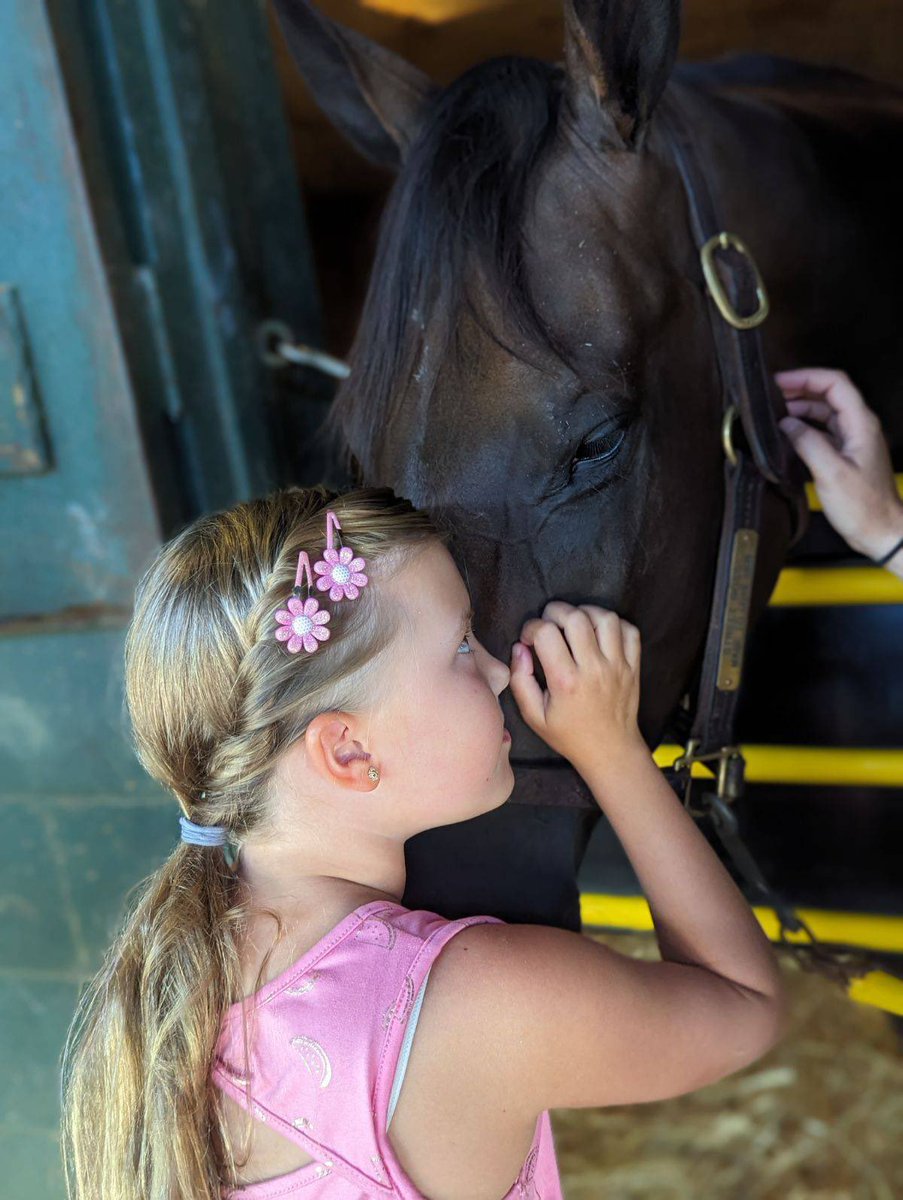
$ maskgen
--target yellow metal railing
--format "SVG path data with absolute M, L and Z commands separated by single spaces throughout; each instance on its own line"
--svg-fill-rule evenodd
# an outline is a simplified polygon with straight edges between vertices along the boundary
M 903 750 L 763 745 L 742 746 L 746 764 L 746 777 L 749 782 L 879 787 L 903 787 Z M 820 568 L 790 568 L 783 569 L 769 603 L 772 607 L 799 606 L 903 604 L 903 580 L 878 567 Z M 795 910 L 821 942 L 866 948 L 903 954 L 903 917 L 800 908 Z M 583 926 L 620 931 L 651 932 L 655 927 L 645 897 L 580 893 L 581 915 Z M 903 1016 L 903 979 L 882 971 L 872 971 L 852 981 L 846 991 L 851 999 Z M 752 910 L 770 941 L 781 942 L 779 922 L 773 909 L 755 905 Z M 677 745 L 660 745 L 653 754 L 659 767 L 670 766 L 684 751 Z M 812 483 L 805 485 L 811 511 L 820 511 L 821 506 Z M 808 943 L 805 932 L 786 931 L 786 941 Z M 711 772 L 700 764 L 692 765 L 693 778 L 711 778 Z M 903 475 L 896 475 L 897 489 L 903 497 Z
M 903 953 L 903 916 L 798 908 L 795 912 L 806 922 L 816 938 L 827 942 L 869 948 L 880 952 Z M 645 932 L 652 931 L 654 927 L 648 903 L 643 895 L 616 895 L 592 893 L 580 893 L 581 921 L 587 926 Z M 752 908 L 763 930 L 772 942 L 780 940 L 779 924 L 773 909 L 757 905 Z M 787 940 L 804 943 L 808 940 L 804 933 L 787 932 Z
M 774 607 L 796 606 L 899 604 L 903 604 L 903 581 L 890 572 L 877 567 L 786 568 L 782 570 L 769 604 Z M 813 483 L 805 484 L 810 511 L 822 511 Z M 903 498 L 903 474 L 897 474 L 895 478 L 898 491 Z
M 742 746 L 746 764 L 747 780 L 762 783 L 849 785 L 903 787 L 903 750 L 756 745 Z M 903 952 L 903 917 L 801 909 L 796 910 L 819 940 L 846 946 L 864 946 L 874 950 Z M 654 928 L 648 905 L 643 897 L 581 895 L 581 914 L 586 925 L 646 931 Z M 851 981 L 846 991 L 851 999 L 903 1017 L 903 979 L 882 971 L 872 971 Z M 775 942 L 780 940 L 780 925 L 773 910 L 762 906 L 752 909 L 768 937 Z M 670 766 L 683 752 L 677 745 L 660 745 L 653 755 L 659 767 Z M 711 773 L 701 764 L 692 765 L 693 777 L 711 778 Z M 806 933 L 787 931 L 787 941 L 807 943 Z
M 806 568 L 788 567 L 781 572 L 769 602 L 772 607 L 797 606 L 903 604 L 903 581 L 889 571 L 878 567 L 812 567 Z
M 795 910 L 819 941 L 836 945 L 864 947 L 876 951 L 903 953 L 903 917 L 802 908 Z M 581 923 L 586 927 L 615 932 L 650 932 L 655 930 L 647 900 L 641 895 L 632 896 L 580 893 Z M 846 993 L 853 1001 L 870 1005 L 903 1016 L 903 980 L 879 969 L 851 981 Z M 763 906 L 753 906 L 752 910 L 764 932 L 772 942 L 780 942 L 780 926 L 773 909 Z M 787 931 L 787 942 L 809 943 L 805 933 Z
M 746 761 L 746 777 L 749 782 L 880 787 L 903 787 L 903 750 L 763 745 L 749 745 L 741 747 Z M 820 568 L 790 568 L 783 569 L 769 603 L 773 606 L 798 606 L 903 604 L 903 580 L 878 567 Z M 799 908 L 795 910 L 821 942 L 866 948 L 903 954 L 903 917 Z M 615 931 L 651 932 L 655 927 L 645 897 L 580 893 L 581 917 L 584 926 Z M 903 979 L 878 970 L 851 981 L 846 993 L 854 1000 L 903 1016 Z M 773 909 L 755 905 L 752 910 L 770 941 L 780 942 L 780 924 Z M 653 754 L 659 767 L 670 766 L 684 752 L 679 745 L 660 745 Z M 813 484 L 805 485 L 811 511 L 821 510 Z M 702 764 L 693 764 L 693 778 L 711 778 L 711 774 Z M 786 941 L 808 943 L 807 934 L 787 931 Z M 899 493 L 903 496 L 903 475 L 895 476 Z
M 903 787 L 903 749 L 847 748 L 773 745 L 746 745 L 741 748 L 746 760 L 746 777 L 749 782 L 877 787 Z M 670 766 L 684 752 L 680 746 L 667 744 L 658 746 L 654 753 L 655 762 L 661 767 Z M 693 764 L 693 778 L 711 778 L 711 773 L 700 764 Z

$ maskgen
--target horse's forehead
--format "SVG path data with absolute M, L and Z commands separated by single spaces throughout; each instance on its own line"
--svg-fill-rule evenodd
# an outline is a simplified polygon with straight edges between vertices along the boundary
M 567 349 L 567 363 L 530 335 L 519 332 L 511 320 L 511 300 L 504 290 L 492 288 L 478 266 L 469 264 L 468 292 L 477 297 L 484 328 L 464 311 L 454 313 L 458 337 L 448 344 L 442 337 L 442 321 L 427 321 L 421 356 L 410 385 L 413 395 L 422 385 L 426 398 L 406 408 L 407 432 L 430 462 L 435 479 L 448 466 L 450 477 L 467 478 L 476 489 L 487 483 L 497 490 L 498 480 L 467 447 L 487 443 L 520 479 L 540 469 L 528 456 L 535 451 L 547 464 L 566 438 L 569 404 L 581 393 L 592 395 L 599 416 L 605 416 L 608 399 L 624 401 L 626 365 L 640 360 L 647 333 L 674 300 L 666 238 L 639 220 L 648 210 L 648 196 L 639 201 L 637 189 L 644 184 L 635 161 L 613 160 L 609 174 L 604 174 L 605 163 L 581 168 L 561 155 L 552 157 L 524 214 L 522 251 L 529 302 L 537 316 Z M 396 427 L 395 445 L 386 448 L 395 470 L 412 470 Z
M 542 160 L 535 173 L 532 184 L 535 214 L 540 220 L 566 212 L 575 219 L 585 222 L 593 216 L 609 217 L 621 224 L 654 194 L 662 167 L 658 158 L 634 152 L 615 151 L 576 145 L 561 136 Z
M 658 155 L 597 150 L 590 153 L 583 147 L 575 149 L 561 138 L 536 174 L 531 201 L 524 213 L 524 248 L 540 262 L 559 252 L 562 246 L 577 246 L 581 242 L 601 253 L 600 266 L 618 275 L 629 262 L 623 251 L 644 252 L 645 247 L 655 244 L 659 254 L 668 240 L 668 222 L 663 220 L 662 205 L 674 183 L 671 173 Z
M 478 358 L 472 371 L 457 369 L 437 386 L 429 422 L 434 435 L 452 444 L 459 441 L 465 445 L 476 435 L 492 433 L 498 437 L 515 437 L 529 426 L 539 432 L 551 423 L 574 385 L 569 371 L 538 347 L 513 338 L 514 346 L 510 350 L 488 338 L 482 338 Z M 526 354 L 526 359 L 519 358 L 513 349 Z
M 397 434 L 386 449 L 393 460 L 391 474 L 410 495 L 428 493 L 430 503 L 464 502 L 477 508 L 504 495 L 513 503 L 526 503 L 534 499 L 535 486 L 545 478 L 544 466 L 556 452 L 568 389 L 574 386 L 566 371 L 541 371 L 487 339 L 482 340 L 479 358 L 472 371 L 457 369 L 439 375 L 428 405 L 407 410 L 408 422 L 403 438 Z M 540 353 L 531 345 L 529 355 L 535 363 Z M 505 486 L 500 493 L 499 479 L 505 478 Z M 417 445 L 417 454 L 410 454 L 411 445 Z

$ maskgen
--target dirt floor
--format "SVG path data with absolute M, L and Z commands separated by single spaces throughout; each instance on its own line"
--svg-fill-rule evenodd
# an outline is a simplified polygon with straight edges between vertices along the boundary
M 805 969 L 783 953 L 780 960 L 792 1002 L 792 1025 L 784 1040 L 754 1065 L 695 1094 L 643 1105 L 581 1110 L 552 1110 L 552 1121 L 566 1200 L 900 1200 L 903 1196 L 903 1052 L 889 1017 L 878 1009 L 852 1002 L 839 986 Z M 660 958 L 654 935 L 605 933 L 588 935 L 624 954 L 647 959 Z

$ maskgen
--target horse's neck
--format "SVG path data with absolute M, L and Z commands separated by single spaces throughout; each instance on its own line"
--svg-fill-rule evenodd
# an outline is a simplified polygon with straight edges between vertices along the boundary
M 690 120 L 698 152 L 714 185 L 718 215 L 725 228 L 743 238 L 755 256 L 771 299 L 771 314 L 762 329 L 769 358 L 778 367 L 822 363 L 847 370 L 889 425 L 901 425 L 893 433 L 903 441 L 903 406 L 899 406 L 899 365 L 890 353 L 876 354 L 875 347 L 895 345 L 903 324 L 903 301 L 896 283 L 903 265 L 903 244 L 898 234 L 899 213 L 903 208 L 903 177 L 888 167 L 903 155 L 903 91 L 846 73 L 778 60 L 774 68 L 757 84 L 752 66 L 728 79 L 728 63 L 679 65 L 671 86 Z M 697 88 L 707 65 L 714 69 L 711 92 Z

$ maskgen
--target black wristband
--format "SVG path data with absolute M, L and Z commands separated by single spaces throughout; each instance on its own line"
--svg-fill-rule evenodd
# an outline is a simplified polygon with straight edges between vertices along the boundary
M 901 538 L 889 552 L 880 559 L 874 559 L 873 562 L 878 566 L 883 566 L 890 561 L 901 548 L 903 548 L 903 538 Z

